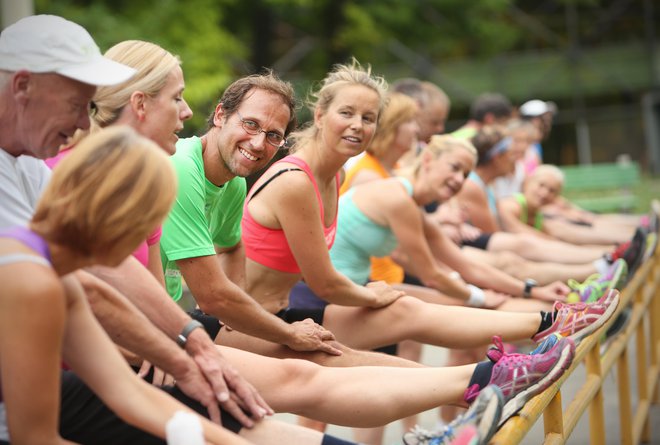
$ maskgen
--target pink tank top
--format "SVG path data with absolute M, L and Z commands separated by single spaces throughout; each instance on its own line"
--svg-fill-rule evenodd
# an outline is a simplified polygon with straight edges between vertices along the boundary
M 288 170 L 284 169 L 277 173 L 250 194 L 245 204 L 242 222 L 242 238 L 245 250 L 246 256 L 257 263 L 278 271 L 290 273 L 300 273 L 300 269 L 292 253 L 283 230 L 265 227 L 254 220 L 251 216 L 247 206 L 251 198 L 280 173 Z M 275 164 L 285 162 L 299 166 L 301 168 L 289 170 L 301 170 L 307 174 L 314 188 L 320 209 L 321 225 L 324 221 L 324 211 L 323 204 L 318 186 L 312 173 L 306 162 L 296 156 L 287 156 Z M 326 245 L 330 249 L 335 239 L 337 223 L 336 215 L 330 227 L 323 227 Z M 339 194 L 339 172 L 336 177 L 337 195 Z

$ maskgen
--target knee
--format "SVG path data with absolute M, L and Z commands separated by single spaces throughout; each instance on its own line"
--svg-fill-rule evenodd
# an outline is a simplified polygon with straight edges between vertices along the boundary
M 392 303 L 389 307 L 391 307 L 394 314 L 398 316 L 406 315 L 410 315 L 416 313 L 420 310 L 422 310 L 425 304 L 423 301 L 411 296 L 403 296 Z
M 277 361 L 281 364 L 281 374 L 285 376 L 286 380 L 292 383 L 295 382 L 297 386 L 302 382 L 306 383 L 312 380 L 317 374 L 321 366 L 311 361 L 299 359 L 282 359 Z

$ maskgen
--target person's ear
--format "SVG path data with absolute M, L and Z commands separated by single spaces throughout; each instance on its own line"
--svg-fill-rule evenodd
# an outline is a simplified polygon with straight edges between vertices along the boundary
M 323 126 L 322 117 L 324 116 L 324 112 L 319 108 L 321 107 L 316 107 L 314 113 L 314 120 L 315 126 L 320 130 Z
M 18 102 L 23 104 L 27 102 L 36 86 L 36 78 L 28 71 L 22 70 L 13 74 L 11 81 L 11 88 L 12 94 Z
M 223 104 L 219 102 L 215 109 L 213 118 L 213 122 L 214 126 L 221 128 L 222 128 L 223 125 L 225 120 L 225 114 L 223 106 Z
M 139 122 L 144 121 L 146 114 L 146 101 L 147 97 L 145 93 L 139 90 L 132 93 L 129 99 L 129 103 L 131 110 Z

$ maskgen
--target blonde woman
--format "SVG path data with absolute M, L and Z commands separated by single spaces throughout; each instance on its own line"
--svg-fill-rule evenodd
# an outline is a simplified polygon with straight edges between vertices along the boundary
M 178 410 L 191 411 L 163 392 L 142 381 L 132 372 L 92 315 L 80 289 L 66 288 L 60 278 L 80 268 L 94 264 L 117 266 L 166 215 L 175 197 L 176 179 L 166 156 L 151 142 L 129 129 L 123 128 L 99 133 L 86 139 L 56 170 L 39 202 L 29 227 L 6 230 L 0 234 L 0 274 L 5 290 L 1 298 L 0 347 L 3 403 L 6 407 L 9 436 L 2 439 L 17 443 L 61 444 L 72 443 L 59 437 L 58 424 L 60 381 L 60 365 L 63 360 L 126 422 L 147 432 L 109 425 L 95 443 L 150 443 L 155 436 L 165 438 L 165 424 Z M 244 440 L 200 417 L 206 441 L 217 444 L 226 443 L 247 444 Z M 68 438 L 78 442 L 83 436 Z
M 338 172 L 348 159 L 368 147 L 373 137 L 385 98 L 385 85 L 383 80 L 372 77 L 369 71 L 355 65 L 338 67 L 325 78 L 312 103 L 314 120 L 307 129 L 294 134 L 294 154 L 271 166 L 254 186 L 246 202 L 243 221 L 243 241 L 248 259 L 247 270 L 247 288 L 251 295 L 270 311 L 289 321 L 310 317 L 331 331 L 339 341 L 356 348 L 371 349 L 407 339 L 451 347 L 467 347 L 485 344 L 494 333 L 501 333 L 509 339 L 531 338 L 559 318 L 542 314 L 522 314 L 482 311 L 469 308 L 440 306 L 388 291 L 381 282 L 366 287 L 356 284 L 333 267 L 328 251 L 334 241 L 337 224 Z M 288 308 L 288 293 L 301 277 L 317 295 L 331 303 L 321 310 L 295 311 Z M 437 159 L 426 155 L 420 168 L 432 179 L 420 194 L 425 199 L 434 199 L 441 194 L 453 193 L 458 184 L 446 184 Z M 602 312 L 595 318 L 603 322 L 608 318 L 613 306 L 609 300 L 597 306 L 559 306 L 581 319 L 588 311 Z M 457 151 L 463 162 L 451 167 L 453 177 L 463 178 L 474 162 L 474 157 Z M 460 281 L 446 280 L 446 288 L 467 300 L 474 292 Z M 408 211 L 408 223 L 421 224 L 419 208 L 413 203 L 414 210 Z M 390 179 L 393 183 L 386 193 L 408 193 L 398 180 Z M 511 292 L 522 292 L 523 284 L 511 279 Z M 584 324 L 585 330 L 575 336 L 580 337 L 596 326 Z M 537 289 L 552 294 L 552 290 Z

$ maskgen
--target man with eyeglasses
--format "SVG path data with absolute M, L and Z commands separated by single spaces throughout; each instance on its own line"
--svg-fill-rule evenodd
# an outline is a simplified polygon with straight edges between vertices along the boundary
M 161 254 L 168 292 L 177 301 L 182 297 L 182 278 L 184 279 L 201 310 L 197 315 L 212 336 L 216 336 L 222 326 L 215 317 L 235 330 L 288 347 L 296 351 L 321 351 L 334 356 L 342 353 L 334 346 L 332 333 L 310 320 L 289 324 L 264 309 L 243 290 L 245 282 L 245 257 L 241 239 L 240 225 L 246 192 L 245 177 L 264 168 L 285 143 L 285 137 L 296 125 L 294 109 L 295 103 L 291 86 L 270 73 L 243 77 L 228 87 L 208 121 L 208 131 L 202 136 L 179 140 L 176 153 L 172 158 L 179 179 L 179 189 L 176 202 L 163 227 L 161 242 Z

